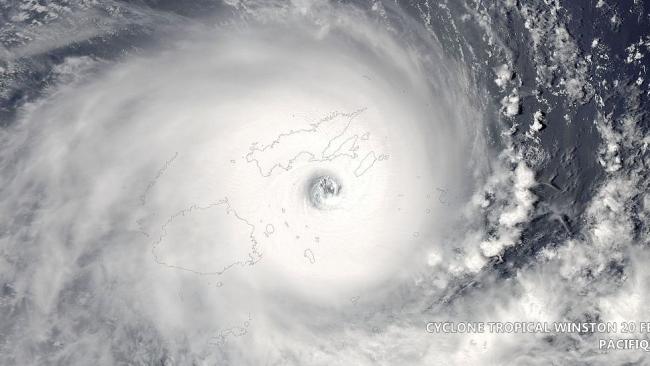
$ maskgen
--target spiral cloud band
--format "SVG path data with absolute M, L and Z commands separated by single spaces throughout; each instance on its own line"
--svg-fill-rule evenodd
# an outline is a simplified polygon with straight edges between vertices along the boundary
M 26 65 L 43 53 L 60 58 L 39 91 L 10 109 L 1 94 L 8 121 L 0 133 L 0 213 L 7 218 L 0 226 L 0 277 L 3 285 L 0 306 L 0 360 L 9 364 L 317 365 L 526 364 L 583 360 L 599 345 L 587 335 L 557 335 L 552 339 L 535 335 L 451 334 L 435 339 L 430 325 L 447 320 L 541 322 L 593 319 L 612 321 L 647 315 L 639 298 L 618 312 L 615 302 L 642 293 L 648 282 L 639 270 L 649 255 L 630 239 L 647 211 L 643 174 L 617 174 L 642 163 L 624 152 L 647 147 L 647 137 L 631 127 L 619 130 L 585 71 L 593 58 L 583 58 L 560 17 L 562 6 L 552 1 L 540 8 L 508 1 L 492 8 L 479 2 L 339 2 L 307 1 L 230 1 L 192 6 L 115 4 L 67 10 L 69 20 L 46 16 L 42 22 L 63 36 L 43 44 L 35 41 L 0 49 L 0 74 L 20 80 L 17 64 Z M 574 127 L 568 122 L 555 130 L 549 121 L 581 117 L 577 109 L 592 100 L 599 109 L 589 133 L 601 140 L 572 155 L 563 155 L 560 135 Z M 514 16 L 531 36 L 531 55 L 513 52 L 499 22 Z M 84 50 L 109 38 L 111 46 L 132 45 L 103 53 Z M 112 22 L 89 22 L 100 10 L 112 15 Z M 625 114 L 626 127 L 638 120 L 638 105 Z M 574 169 L 571 160 L 595 161 L 588 169 Z M 637 353 L 604 357 L 634 361 Z M 549 175 L 550 163 L 567 167 Z M 572 357 L 555 351 L 575 347 Z M 9 82 L 2 82 L 0 91 L 13 90 Z M 531 66 L 517 65 L 530 56 Z M 12 13 L 15 21 L 29 16 Z
M 191 43 L 181 37 L 172 47 L 122 61 L 89 82 L 83 81 L 59 90 L 43 103 L 33 105 L 18 128 L 25 139 L 26 158 L 20 160 L 26 169 L 11 182 L 24 198 L 39 194 L 41 230 L 33 241 L 33 250 L 41 252 L 30 276 L 50 279 L 35 300 L 45 319 L 69 281 L 67 274 L 83 262 L 84 272 L 78 279 L 97 286 L 110 279 L 118 282 L 106 296 L 125 299 L 166 333 L 189 323 L 217 329 L 226 322 L 259 313 L 259 323 L 276 312 L 289 316 L 282 302 L 305 302 L 334 309 L 351 305 L 350 298 L 378 296 L 426 265 L 427 249 L 446 246 L 440 233 L 449 217 L 449 207 L 438 201 L 436 187 L 462 186 L 468 158 L 466 119 L 479 114 L 463 92 L 463 77 L 449 78 L 443 73 L 456 66 L 441 53 L 424 55 L 397 34 L 391 34 L 352 8 L 324 6 L 311 17 L 290 10 L 281 18 L 253 20 L 241 28 L 229 24 L 221 29 L 187 30 Z M 324 201 L 329 207 L 311 205 L 313 179 L 334 176 L 341 191 Z M 199 295 L 199 305 L 188 314 L 184 292 Z

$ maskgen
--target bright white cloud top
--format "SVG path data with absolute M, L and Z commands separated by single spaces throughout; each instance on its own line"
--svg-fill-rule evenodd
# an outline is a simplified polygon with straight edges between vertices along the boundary
M 547 204 L 540 186 L 562 191 L 545 175 L 540 182 L 534 168 L 549 163 L 540 140 L 556 119 L 543 108 L 552 104 L 540 93 L 521 91 L 523 79 L 497 28 L 487 21 L 487 10 L 468 2 L 460 17 L 444 2 L 408 8 L 381 1 L 365 7 L 309 0 L 290 3 L 230 1 L 213 21 L 192 22 L 134 7 L 123 11 L 128 24 L 162 24 L 166 34 L 154 47 L 127 52 L 117 61 L 69 56 L 55 70 L 57 78 L 39 97 L 21 107 L 14 122 L 1 130 L 0 213 L 8 218 L 0 227 L 0 305 L 9 315 L 0 319 L 0 360 L 27 366 L 31 364 L 282 365 L 533 364 L 534 362 L 557 362 L 586 355 L 594 349 L 590 344 L 568 359 L 537 335 L 452 334 L 438 339 L 426 333 L 425 322 L 455 319 L 480 321 L 579 321 L 591 309 L 606 321 L 644 316 L 642 299 L 648 280 L 638 271 L 649 255 L 634 246 L 634 224 L 647 215 L 648 198 L 642 211 L 632 213 L 632 200 L 639 200 L 644 178 L 615 174 L 629 163 L 617 155 L 648 140 L 631 128 L 618 132 L 604 116 L 596 124 L 605 146 L 598 153 L 609 179 L 584 206 L 584 225 L 571 232 L 562 204 Z M 531 79 L 540 85 L 547 81 L 542 76 L 562 72 L 554 89 L 572 103 L 595 95 L 576 45 L 555 17 L 546 24 L 535 24 L 538 8 L 505 3 L 501 12 L 518 11 L 533 36 L 535 61 L 540 63 L 545 31 L 563 30 L 553 47 L 566 50 L 554 67 L 540 64 Z M 542 217 L 574 236 L 532 249 L 526 230 Z M 632 279 L 618 292 L 599 276 L 635 256 L 627 271 Z M 0 51 L 9 62 L 40 53 L 41 44 Z M 502 264 L 507 253 L 523 248 L 531 261 L 524 264 Z M 483 32 L 464 44 L 450 35 L 457 34 L 464 27 Z M 101 30 L 51 41 L 54 46 L 92 37 Z M 535 112 L 519 137 L 517 117 Z M 634 299 L 618 311 L 613 304 L 622 297 Z M 571 344 L 571 336 L 556 338 L 557 346 Z M 569 294 L 594 286 L 579 300 Z M 526 100 L 535 98 L 539 106 L 527 111 Z M 457 33 L 441 34 L 438 21 Z M 492 60 L 479 60 L 483 45 Z

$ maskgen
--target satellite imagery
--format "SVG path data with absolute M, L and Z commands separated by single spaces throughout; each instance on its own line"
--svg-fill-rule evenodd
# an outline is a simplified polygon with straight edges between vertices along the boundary
M 0 365 L 167 366 L 587 366 L 650 365 L 650 46 L 650 5 L 648 0 L 0 0 Z

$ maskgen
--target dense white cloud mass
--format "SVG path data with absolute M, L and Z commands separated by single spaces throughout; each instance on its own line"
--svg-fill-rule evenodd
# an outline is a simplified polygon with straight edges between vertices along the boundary
M 562 192 L 542 170 L 549 154 L 539 137 L 552 127 L 550 95 L 528 91 L 489 7 L 469 1 L 458 10 L 454 4 L 422 2 L 412 8 L 391 2 L 364 3 L 228 1 L 219 15 L 195 22 L 166 13 L 117 3 L 106 8 L 119 25 L 136 24 L 162 31 L 154 46 L 127 51 L 118 60 L 69 55 L 52 69 L 53 81 L 40 96 L 21 105 L 14 120 L 0 131 L 0 253 L 0 364 L 151 365 L 496 365 L 644 363 L 645 351 L 605 352 L 598 349 L 599 337 L 648 337 L 644 334 L 599 334 L 427 333 L 427 322 L 462 321 L 487 322 L 646 321 L 649 280 L 643 269 L 650 260 L 645 225 L 650 207 L 643 164 L 649 138 L 639 129 L 641 109 L 632 99 L 621 117 L 599 112 L 593 124 L 602 142 L 588 157 L 602 166 L 602 178 L 569 224 L 565 202 L 545 200 L 541 185 Z M 520 5 L 507 1 L 497 12 L 520 16 L 531 38 L 532 78 L 538 90 L 550 90 L 562 106 L 601 100 L 586 73 L 591 58 L 583 58 L 563 21 L 560 3 Z M 119 28 L 111 22 L 94 27 L 71 11 L 64 24 L 74 24 L 82 30 L 45 43 L 38 41 L 2 50 L 1 76 L 19 74 L 15 61 Z M 548 239 L 544 219 L 564 234 Z M 519 137 L 517 117 L 527 113 L 528 122 Z M 534 110 L 521 109 L 525 98 L 536 99 Z M 63 28 L 56 15 L 45 30 Z M 20 10 L 10 18 L 20 22 L 30 16 Z M 483 37 L 461 37 L 462 32 L 481 31 Z M 628 91 L 639 97 L 639 84 Z
M 176 342 L 183 339 L 202 353 L 214 348 L 210 341 L 220 329 L 246 322 L 253 325 L 249 342 L 264 342 L 294 315 L 300 329 L 311 315 L 316 322 L 338 326 L 339 311 L 344 315 L 355 297 L 378 299 L 427 265 L 423 260 L 427 248 L 444 246 L 440 234 L 449 218 L 449 208 L 435 200 L 436 187 L 466 185 L 468 122 L 480 116 L 463 91 L 462 78 L 447 78 L 458 67 L 444 57 L 435 43 L 425 45 L 436 53 L 422 55 L 352 7 L 323 5 L 307 9 L 263 8 L 261 19 L 207 30 L 189 29 L 166 49 L 128 58 L 96 75 L 59 88 L 46 98 L 27 107 L 20 122 L 8 132 L 7 145 L 21 158 L 3 168 L 12 173 L 2 189 L 13 194 L 2 202 L 4 213 L 26 205 L 38 205 L 29 223 L 17 222 L 7 244 L 18 257 L 28 259 L 13 290 L 31 299 L 33 332 L 26 328 L 17 331 L 18 362 L 29 363 L 29 350 L 39 337 L 33 331 L 62 332 L 62 343 L 73 355 L 81 340 L 66 339 L 65 334 L 94 333 L 91 329 L 75 330 L 69 316 L 81 316 L 80 309 L 113 313 L 118 327 L 128 327 L 132 320 L 149 324 L 161 339 Z M 310 204 L 309 183 L 330 171 L 341 182 L 340 203 L 325 211 Z M 83 327 L 98 327 L 101 334 L 88 345 L 103 362 L 112 363 L 112 352 L 99 340 L 118 330 L 107 330 L 101 321 L 80 318 Z M 276 345 L 259 344 L 250 361 L 285 342 L 281 337 Z M 63 315 L 58 308 L 63 298 L 80 308 Z M 78 300 L 79 286 L 87 286 L 87 300 Z M 53 352 L 54 360 L 68 353 L 64 349 Z M 228 351 L 218 357 L 242 357 Z

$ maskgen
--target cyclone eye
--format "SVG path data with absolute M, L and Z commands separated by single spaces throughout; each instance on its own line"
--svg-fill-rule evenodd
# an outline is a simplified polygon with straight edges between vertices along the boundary
M 312 206 L 318 209 L 323 210 L 332 209 L 338 207 L 341 199 L 341 193 L 342 187 L 337 178 L 330 175 L 321 175 L 311 180 L 309 191 L 308 198 Z

